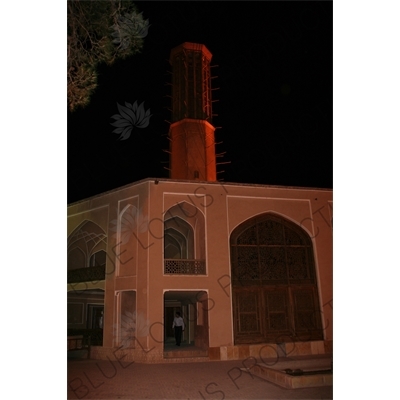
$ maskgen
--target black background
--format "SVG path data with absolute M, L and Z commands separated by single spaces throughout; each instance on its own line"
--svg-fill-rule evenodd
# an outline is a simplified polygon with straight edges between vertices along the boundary
M 333 118 L 332 114 L 333 78 L 333 47 L 332 2 L 136 2 L 137 8 L 151 24 L 141 53 L 108 67 L 100 66 L 99 85 L 88 108 L 68 114 L 68 203 L 76 201 L 148 177 L 168 177 L 168 154 L 162 151 L 168 148 L 168 122 L 171 118 L 170 108 L 170 66 L 168 61 L 170 50 L 184 42 L 204 43 L 213 55 L 212 61 L 213 87 L 213 100 L 214 126 L 219 127 L 216 131 L 217 153 L 227 152 L 219 161 L 232 163 L 218 166 L 218 179 L 229 182 L 332 188 Z M 111 125 L 113 115 L 118 113 L 117 104 L 137 102 L 151 109 L 150 125 L 145 129 L 134 128 L 129 139 L 121 141 Z

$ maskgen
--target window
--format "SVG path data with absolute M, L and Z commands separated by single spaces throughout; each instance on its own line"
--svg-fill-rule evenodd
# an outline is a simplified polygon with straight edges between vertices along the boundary
M 312 340 L 323 339 L 322 335 L 312 243 L 310 238 L 305 231 L 293 223 L 275 215 L 268 214 L 250 219 L 243 223 L 232 232 L 231 239 L 231 270 L 233 291 L 235 338 L 235 343 L 254 343 L 267 341 L 276 343 L 297 340 Z

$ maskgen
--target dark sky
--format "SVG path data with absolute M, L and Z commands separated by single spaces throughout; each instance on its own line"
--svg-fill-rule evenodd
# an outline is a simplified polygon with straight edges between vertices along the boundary
M 205 44 L 213 55 L 212 61 L 213 87 L 220 89 L 213 92 L 213 112 L 219 115 L 213 118 L 213 125 L 222 129 L 216 129 L 217 153 L 227 152 L 219 161 L 232 163 L 218 166 L 219 178 L 229 182 L 332 188 L 333 136 L 332 98 L 333 92 L 332 2 L 136 2 L 138 9 L 151 24 L 141 53 L 112 66 L 100 68 L 99 85 L 89 107 L 68 115 L 68 203 L 72 202 L 149 177 L 168 177 L 168 154 L 162 151 L 168 148 L 167 140 L 170 100 L 169 54 L 172 48 L 184 42 L 193 42 Z M 129 139 L 120 141 L 110 125 L 112 116 L 118 113 L 117 104 L 144 102 L 145 109 L 150 108 L 152 116 L 148 127 L 143 129 L 135 128 Z

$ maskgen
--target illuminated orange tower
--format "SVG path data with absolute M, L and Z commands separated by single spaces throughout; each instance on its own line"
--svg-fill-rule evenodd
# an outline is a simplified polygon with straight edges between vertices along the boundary
M 172 67 L 172 121 L 169 132 L 170 146 L 170 178 L 177 179 L 211 181 L 216 181 L 215 129 L 212 123 L 211 79 L 210 66 L 212 55 L 204 45 L 186 42 L 170 51 L 170 63 Z

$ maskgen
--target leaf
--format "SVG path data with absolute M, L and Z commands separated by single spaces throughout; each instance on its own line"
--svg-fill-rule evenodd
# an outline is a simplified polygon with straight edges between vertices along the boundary
M 130 109 L 121 105 L 120 106 L 117 102 L 117 106 L 120 113 L 124 118 L 130 121 L 135 125 L 136 119 L 134 115 Z
M 137 36 L 140 38 L 145 38 L 148 34 L 148 30 L 149 26 L 144 26 L 146 27 L 142 27 L 137 33 Z
M 117 128 L 113 130 L 113 133 L 119 134 L 123 132 L 126 128 L 122 127 L 121 128 Z
M 121 119 L 115 122 L 109 124 L 116 127 L 123 127 L 132 126 L 132 123 L 129 121 L 125 119 Z
M 134 216 L 127 212 L 125 212 L 122 217 L 121 220 L 121 224 L 125 224 L 124 225 L 132 223 L 134 220 Z
M 126 315 L 121 315 L 121 322 L 124 327 L 129 327 L 132 322 L 133 322 L 131 317 Z
M 118 223 L 116 219 L 113 219 L 110 223 L 111 225 L 110 230 L 114 232 L 118 231 L 117 230 L 117 227 Z
M 122 118 L 121 115 L 117 114 L 113 115 L 111 118 L 117 119 L 121 119 Z
M 135 320 L 135 312 L 126 311 L 125 314 L 126 315 L 129 317 L 133 320 Z
M 121 235 L 121 244 L 125 244 L 128 243 L 131 236 L 131 232 L 126 232 Z
M 121 222 L 123 225 L 125 229 L 134 229 L 135 227 L 135 218 L 129 215 L 125 216 Z
M 145 115 L 144 108 L 144 102 L 142 102 L 138 108 L 137 112 L 136 113 L 137 118 L 137 122 L 139 125 L 142 121 Z
M 143 119 L 141 124 L 135 126 L 138 128 L 146 128 L 149 124 L 149 120 L 151 116 L 150 114 L 148 117 L 146 117 Z
M 148 218 L 147 216 L 145 217 L 139 218 L 139 228 L 138 228 L 141 233 L 146 232 L 148 229 Z
M 132 130 L 132 127 L 127 127 L 122 133 L 120 138 L 118 139 L 122 140 L 125 140 L 129 138 Z
M 143 25 L 143 17 L 131 9 L 127 2 L 118 2 L 120 6 L 116 14 L 114 1 L 68 1 L 68 7 L 67 24 L 69 33 L 67 42 L 68 50 L 68 106 L 71 111 L 87 106 L 97 85 L 98 67 L 102 62 L 108 64 L 115 60 L 122 59 L 128 54 L 136 54 L 143 46 L 143 42 L 136 40 L 133 34 L 134 30 Z

